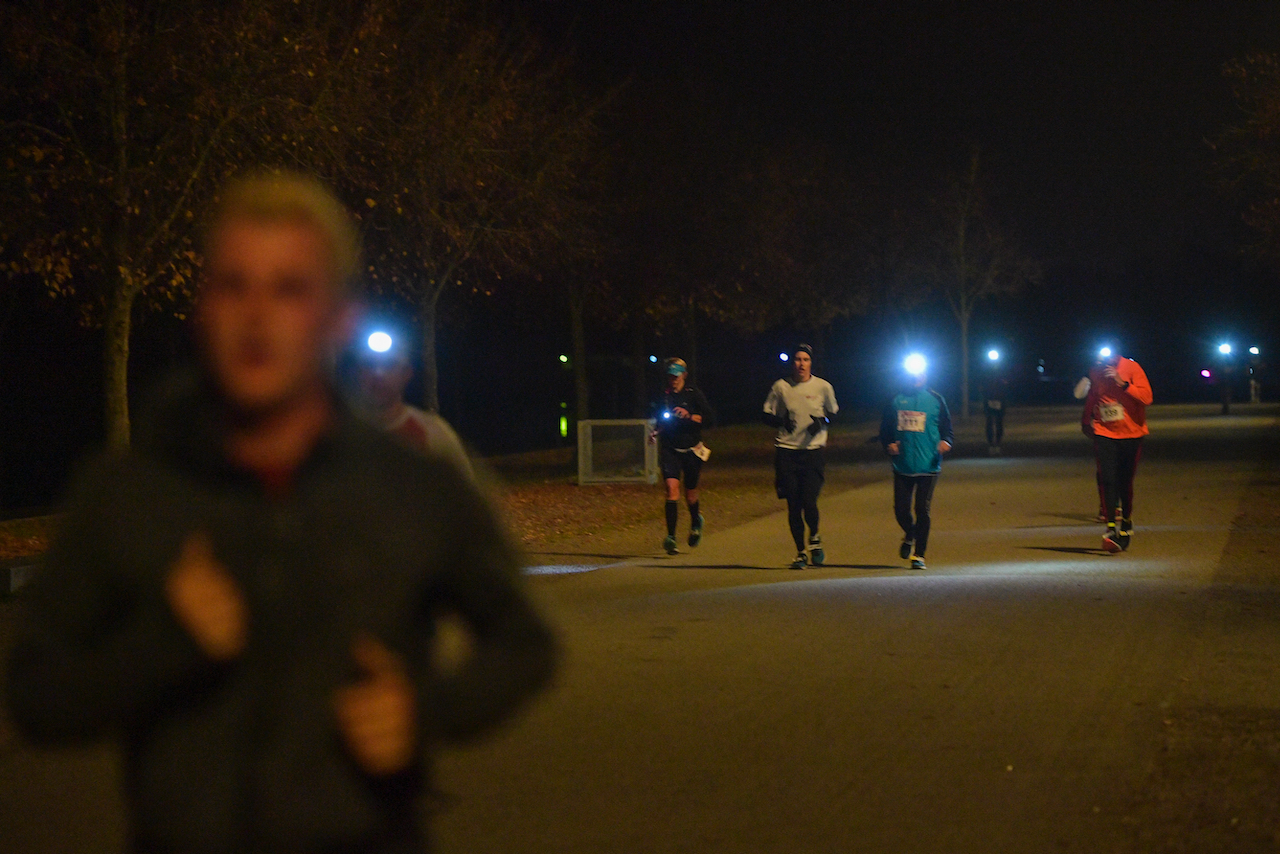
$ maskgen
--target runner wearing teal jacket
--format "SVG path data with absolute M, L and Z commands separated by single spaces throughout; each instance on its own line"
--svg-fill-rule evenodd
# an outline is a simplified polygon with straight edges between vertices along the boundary
M 883 412 L 879 440 L 893 460 L 895 518 L 905 534 L 899 551 L 901 559 L 910 560 L 912 569 L 925 569 L 924 559 L 931 524 L 930 509 L 943 454 L 951 450 L 954 439 L 951 420 L 946 402 L 938 392 L 926 387 L 922 372 L 913 378 L 909 387 L 895 395 Z M 912 518 L 913 492 L 915 514 Z

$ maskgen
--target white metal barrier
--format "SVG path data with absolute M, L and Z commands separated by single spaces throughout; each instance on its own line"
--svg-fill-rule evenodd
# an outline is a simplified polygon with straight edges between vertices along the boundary
M 591 419 L 578 422 L 578 484 L 641 482 L 653 484 L 658 480 L 657 445 L 648 440 L 654 425 L 653 420 L 637 419 Z

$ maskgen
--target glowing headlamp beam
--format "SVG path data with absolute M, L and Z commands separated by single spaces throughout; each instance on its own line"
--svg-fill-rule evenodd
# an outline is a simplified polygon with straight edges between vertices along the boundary
M 386 353 L 391 349 L 393 342 L 392 338 L 388 333 L 381 331 L 375 331 L 368 337 L 367 342 L 369 349 L 377 353 Z
M 927 367 L 927 362 L 923 355 L 917 354 L 910 354 L 904 361 L 903 366 L 907 373 L 913 376 L 918 376 L 923 375 Z

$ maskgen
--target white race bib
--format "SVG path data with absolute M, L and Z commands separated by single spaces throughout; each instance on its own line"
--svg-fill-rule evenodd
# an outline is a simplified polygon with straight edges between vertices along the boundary
M 926 414 L 918 411 L 898 410 L 898 425 L 897 430 L 905 432 L 914 432 L 921 433 L 925 432 L 926 418 Z
M 1123 421 L 1125 415 L 1123 406 L 1118 403 L 1107 403 L 1105 404 L 1099 404 L 1098 410 L 1099 416 L 1099 420 L 1105 423 L 1112 422 Z

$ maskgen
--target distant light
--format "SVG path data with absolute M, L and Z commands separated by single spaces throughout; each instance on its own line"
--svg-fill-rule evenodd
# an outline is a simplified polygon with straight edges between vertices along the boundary
M 1230 355 L 1232 351 L 1232 346 L 1228 343 L 1223 343 L 1218 346 L 1218 352 L 1223 355 Z
M 789 355 L 784 352 L 779 354 L 779 357 L 781 361 L 785 362 L 789 360 Z
M 1203 378 L 1208 379 L 1212 376 L 1210 369 L 1201 369 L 1200 374 Z
M 994 349 L 988 350 L 987 357 L 992 362 L 999 360 L 1000 356 L 999 350 Z
M 924 356 L 918 353 L 914 353 L 905 358 L 903 365 L 906 372 L 914 376 L 919 376 L 925 373 L 927 366 L 927 362 Z
M 1257 346 L 1253 346 L 1249 348 L 1249 353 L 1253 355 L 1259 355 L 1260 351 Z
M 383 331 L 377 331 L 368 336 L 367 343 L 369 349 L 377 353 L 385 353 L 389 351 L 393 345 L 393 341 L 390 335 Z
M 1102 347 L 1099 352 L 1099 356 L 1104 359 L 1112 357 L 1112 351 L 1110 347 Z
M 559 361 L 563 364 L 567 364 L 570 358 L 565 354 L 559 354 Z
M 657 363 L 658 359 L 656 355 L 650 355 L 648 360 L 652 363 Z
M 1044 373 L 1045 371 L 1045 366 L 1043 365 L 1038 365 L 1037 368 L 1037 372 L 1040 373 Z
M 568 432 L 569 420 L 567 416 L 561 416 L 559 420 L 559 430 L 561 438 L 567 438 Z

